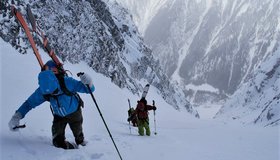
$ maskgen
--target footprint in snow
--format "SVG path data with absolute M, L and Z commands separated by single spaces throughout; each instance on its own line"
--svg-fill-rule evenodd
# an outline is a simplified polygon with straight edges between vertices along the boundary
M 97 159 L 101 158 L 104 154 L 102 153 L 96 153 L 91 155 L 91 159 Z

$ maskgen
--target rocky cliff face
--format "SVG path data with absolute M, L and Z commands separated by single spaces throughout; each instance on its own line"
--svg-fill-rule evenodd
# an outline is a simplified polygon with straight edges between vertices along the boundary
M 127 5 L 137 18 L 148 19 L 147 23 L 139 23 L 140 28 L 146 28 L 143 32 L 145 42 L 152 47 L 154 56 L 160 60 L 160 63 L 167 75 L 180 84 L 188 96 L 188 99 L 194 104 L 200 104 L 222 100 L 234 93 L 240 84 L 247 82 L 253 71 L 264 59 L 268 55 L 272 53 L 279 47 L 280 33 L 280 1 L 276 0 L 258 0 L 254 1 L 242 0 L 169 0 L 171 1 L 158 0 L 151 2 L 142 1 L 142 5 L 152 8 L 155 4 L 159 4 L 160 8 L 156 8 L 154 12 L 142 10 L 133 10 L 129 3 L 124 0 L 118 0 Z M 144 16 L 148 12 L 152 12 L 151 17 L 147 18 Z
M 264 126 L 272 126 L 279 125 L 280 121 L 280 107 L 279 109 L 280 101 L 280 52 L 276 50 L 276 52 L 270 55 L 266 59 L 258 68 L 247 83 L 243 84 L 236 92 L 235 94 L 231 96 L 229 100 L 228 100 L 214 118 L 221 119 L 227 121 L 239 121 L 245 124 L 258 124 Z
M 184 94 L 179 87 L 169 82 L 169 78 L 165 75 L 160 66 L 158 61 L 155 60 L 151 53 L 151 51 L 144 43 L 127 10 L 121 7 L 114 2 L 98 0 L 92 1 L 88 0 L 82 1 L 66 1 L 68 0 L 56 1 L 52 0 L 48 1 L 36 1 L 28 1 L 42 31 L 47 35 L 52 47 L 55 48 L 56 52 L 61 59 L 73 63 L 85 62 L 96 71 L 108 77 L 117 85 L 122 88 L 128 88 L 133 94 L 141 94 L 144 84 L 149 83 L 157 87 L 164 99 L 177 109 L 186 108 L 192 114 L 198 117 L 197 113 L 185 98 Z M 11 4 L 17 6 L 25 16 L 26 14 L 25 10 L 27 2 L 23 1 L 1 1 L 1 10 L 0 25 L 1 29 L 0 34 L 1 38 L 8 42 L 24 54 L 30 46 L 22 29 L 15 19 L 10 11 Z M 39 38 L 35 40 L 40 44 Z

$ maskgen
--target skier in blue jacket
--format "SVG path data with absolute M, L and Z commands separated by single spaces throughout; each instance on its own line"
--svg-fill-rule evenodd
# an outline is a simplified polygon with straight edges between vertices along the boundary
M 40 72 L 38 76 L 39 86 L 35 91 L 19 108 L 12 117 L 9 123 L 9 128 L 13 131 L 18 131 L 17 126 L 19 126 L 20 120 L 24 118 L 31 109 L 35 108 L 44 102 L 49 101 L 51 105 L 51 109 L 54 117 L 53 121 L 52 128 L 53 145 L 58 148 L 71 149 L 76 148 L 76 146 L 65 140 L 65 129 L 67 124 L 69 124 L 75 138 L 76 145 L 86 145 L 82 128 L 83 118 L 81 109 L 82 101 L 76 92 L 85 93 L 90 93 L 86 85 L 89 85 L 92 93 L 95 89 L 91 78 L 88 74 L 84 74 L 80 76 L 81 82 L 69 77 L 58 74 L 58 70 L 55 63 L 51 60 L 46 63 L 42 72 Z M 68 93 L 65 93 L 65 86 Z

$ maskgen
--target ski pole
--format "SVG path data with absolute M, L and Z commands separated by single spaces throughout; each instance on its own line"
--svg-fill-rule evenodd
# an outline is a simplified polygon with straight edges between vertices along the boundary
M 128 98 L 129 107 L 129 111 L 131 111 L 131 109 L 130 100 Z M 131 135 L 131 128 L 130 121 L 128 121 L 129 123 L 129 127 L 130 133 Z M 130 119 L 130 115 L 129 113 L 129 117 Z
M 153 111 L 154 115 L 154 126 L 155 130 L 154 134 L 157 135 L 156 126 L 156 121 L 155 114 L 156 116 L 155 111 L 156 110 Z M 153 99 L 153 106 L 155 106 L 155 101 Z
M 121 160 L 122 160 L 122 158 L 118 149 L 115 143 L 110 131 L 109 130 L 109 129 L 103 117 L 98 105 L 94 96 L 92 92 L 91 91 L 90 87 L 88 84 L 86 85 L 92 98 L 93 102 L 94 102 L 99 113 L 106 128 L 112 141 L 117 152 Z M 77 75 L 79 78 L 79 76 L 84 74 L 83 72 L 79 72 Z

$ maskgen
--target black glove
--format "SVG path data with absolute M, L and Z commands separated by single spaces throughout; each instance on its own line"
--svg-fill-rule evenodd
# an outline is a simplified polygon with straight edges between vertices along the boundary
M 130 119 L 129 117 L 127 120 L 128 122 L 132 120 Z
M 153 109 L 154 110 L 158 109 L 154 106 Z

